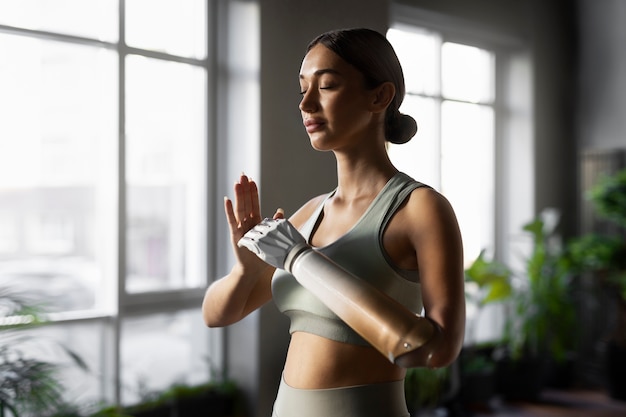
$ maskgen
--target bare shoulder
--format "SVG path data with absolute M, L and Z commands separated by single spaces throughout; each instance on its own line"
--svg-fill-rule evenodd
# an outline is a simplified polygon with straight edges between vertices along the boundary
M 406 204 L 406 208 L 410 212 L 417 214 L 426 214 L 433 211 L 438 212 L 441 210 L 453 212 L 452 205 L 444 195 L 432 188 L 424 186 L 424 187 L 417 188 L 411 192 Z
M 439 192 L 429 187 L 421 187 L 412 191 L 412 192 L 401 210 L 402 216 L 407 224 L 413 225 L 413 232 L 429 230 L 445 230 L 449 233 L 458 231 L 458 222 L 453 207 L 447 198 Z
M 315 197 L 311 199 L 298 209 L 293 215 L 289 217 L 289 221 L 297 228 L 303 225 L 310 217 L 313 213 L 323 202 L 327 196 L 327 194 L 323 194 Z

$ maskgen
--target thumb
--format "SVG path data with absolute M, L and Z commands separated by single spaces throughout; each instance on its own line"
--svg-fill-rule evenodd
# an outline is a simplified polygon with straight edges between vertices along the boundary
M 273 219 L 282 219 L 286 216 L 284 216 L 284 211 L 282 208 L 278 208 L 275 213 L 273 217 Z

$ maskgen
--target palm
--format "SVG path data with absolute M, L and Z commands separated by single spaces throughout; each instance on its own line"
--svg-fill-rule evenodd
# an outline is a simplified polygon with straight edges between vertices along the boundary
M 254 181 L 251 181 L 247 176 L 242 175 L 234 187 L 235 196 L 234 202 L 225 198 L 225 210 L 230 229 L 232 244 L 239 262 L 244 265 L 248 265 L 256 263 L 260 261 L 258 257 L 245 248 L 238 247 L 237 243 L 245 234 L 262 220 L 259 199 L 258 189 Z

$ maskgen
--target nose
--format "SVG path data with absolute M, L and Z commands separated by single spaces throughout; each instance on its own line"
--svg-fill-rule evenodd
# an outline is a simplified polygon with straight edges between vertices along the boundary
M 313 113 L 317 108 L 319 104 L 317 96 L 313 88 L 309 88 L 302 94 L 302 98 L 299 105 L 299 109 L 303 112 L 309 113 Z

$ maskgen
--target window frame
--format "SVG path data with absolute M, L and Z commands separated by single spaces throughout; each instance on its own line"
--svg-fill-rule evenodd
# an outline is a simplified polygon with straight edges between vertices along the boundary
M 183 311 L 193 308 L 200 309 L 205 290 L 215 271 L 215 251 L 210 243 L 214 240 L 215 228 L 214 216 L 216 179 L 211 173 L 215 168 L 217 148 L 215 127 L 218 89 L 217 70 L 218 52 L 225 32 L 220 20 L 223 15 L 223 4 L 206 0 L 206 23 L 207 53 L 203 59 L 186 57 L 129 46 L 125 43 L 125 0 L 117 0 L 118 12 L 118 40 L 114 42 L 44 30 L 38 30 L 0 24 L 0 33 L 57 42 L 107 49 L 116 53 L 118 61 L 117 74 L 118 78 L 117 105 L 117 178 L 112 180 L 117 194 L 115 221 L 117 226 L 114 258 L 107 267 L 115 275 L 105 278 L 114 282 L 98 295 L 112 300 L 103 308 L 52 313 L 48 317 L 52 326 L 60 326 L 87 323 L 92 323 L 102 326 L 106 335 L 98 366 L 104 373 L 98 377 L 100 399 L 119 404 L 122 397 L 121 388 L 121 339 L 123 319 L 148 315 L 157 313 Z M 204 276 L 197 287 L 130 293 L 126 291 L 127 260 L 126 223 L 127 218 L 126 141 L 125 127 L 126 123 L 126 58 L 133 55 L 196 66 L 204 69 L 206 76 L 204 131 L 205 168 L 202 174 L 205 178 L 204 196 L 205 242 Z M 220 332 L 211 335 L 207 332 L 210 353 L 216 350 L 217 364 L 221 363 Z M 207 379 L 211 378 L 211 370 L 207 368 Z
M 511 138 L 510 109 L 512 99 L 511 84 L 511 68 L 520 57 L 525 60 L 530 50 L 524 41 L 508 34 L 485 29 L 478 24 L 459 18 L 393 2 L 391 9 L 391 28 L 417 28 L 436 33 L 441 39 L 441 43 L 450 42 L 473 46 L 493 52 L 495 56 L 495 95 L 492 103 L 486 103 L 494 108 L 495 116 L 494 134 L 495 138 L 495 211 L 493 256 L 506 261 L 511 236 L 519 230 L 512 227 L 510 215 L 506 214 L 515 198 L 510 195 L 509 187 L 515 186 L 516 180 L 512 177 L 513 173 L 508 167 L 512 152 L 508 143 Z M 523 113 L 528 116 L 528 120 L 532 125 L 530 98 L 525 98 Z M 439 105 L 446 99 L 440 94 L 436 96 L 424 96 L 438 100 Z M 526 160 L 524 165 L 531 167 L 533 161 Z M 528 216 L 532 216 L 532 210 L 526 210 Z M 532 178 L 532 170 L 526 173 Z M 526 137 L 525 141 L 530 142 L 531 137 Z M 526 83 L 532 83 L 529 78 Z M 524 197 L 529 197 L 527 192 Z M 526 61 L 522 65 L 527 66 Z
M 495 95 L 493 100 L 494 118 L 494 161 L 495 165 L 493 242 L 495 247 L 490 248 L 488 255 L 511 266 L 515 270 L 520 270 L 523 261 L 518 254 L 526 252 L 528 241 L 523 237 L 522 226 L 530 220 L 534 214 L 534 157 L 532 71 L 531 49 L 526 40 L 498 31 L 486 29 L 484 25 L 457 17 L 398 3 L 391 3 L 390 28 L 427 30 L 440 36 L 441 43 L 450 42 L 473 46 L 493 52 L 495 56 Z M 497 310 L 498 306 L 491 306 L 482 313 L 477 336 L 478 340 L 491 340 L 500 336 L 499 330 L 503 324 L 502 314 Z M 439 93 L 438 101 L 440 106 L 444 99 Z

